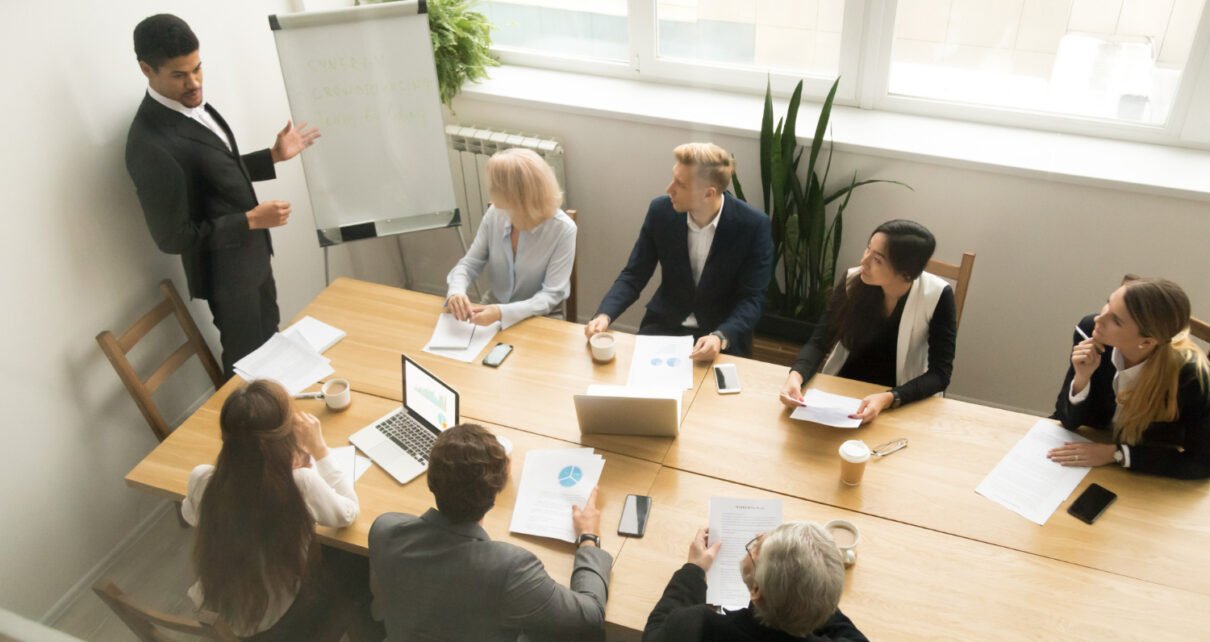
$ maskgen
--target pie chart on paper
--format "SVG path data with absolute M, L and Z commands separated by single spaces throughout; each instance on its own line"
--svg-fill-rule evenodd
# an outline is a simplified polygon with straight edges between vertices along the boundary
M 582 470 L 577 466 L 573 465 L 569 465 L 560 470 L 558 477 L 558 481 L 561 486 L 567 488 L 573 487 L 579 483 L 583 476 Z

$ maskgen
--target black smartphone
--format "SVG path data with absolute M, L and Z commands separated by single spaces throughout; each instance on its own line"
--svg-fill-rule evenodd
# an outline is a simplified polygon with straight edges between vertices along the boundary
M 640 537 L 644 535 L 653 499 L 648 496 L 629 494 L 626 499 L 618 528 L 619 536 Z
M 514 349 L 512 345 L 500 342 L 496 344 L 483 360 L 483 364 L 493 368 L 498 367 L 511 352 Z
M 1067 512 L 1078 519 L 1090 525 L 1094 523 L 1101 515 L 1116 499 L 1117 495 L 1096 483 L 1092 483 L 1069 507 Z

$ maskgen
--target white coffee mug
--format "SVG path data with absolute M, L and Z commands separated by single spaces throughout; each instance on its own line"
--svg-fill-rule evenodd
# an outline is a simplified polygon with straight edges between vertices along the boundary
M 860 539 L 859 530 L 856 525 L 847 520 L 833 520 L 824 525 L 824 529 L 833 539 L 843 556 L 845 567 L 852 566 L 856 560 L 856 548 Z
M 339 378 L 331 379 L 324 383 L 321 389 L 324 401 L 329 409 L 335 411 L 341 411 L 347 408 L 351 403 L 351 385 L 347 379 Z
M 615 353 L 615 349 L 616 339 L 613 334 L 606 332 L 600 332 L 592 336 L 589 340 L 592 356 L 594 360 L 604 363 L 613 360 Z

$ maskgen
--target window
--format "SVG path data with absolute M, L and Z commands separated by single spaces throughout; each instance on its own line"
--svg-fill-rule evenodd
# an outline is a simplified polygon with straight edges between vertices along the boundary
M 651 80 L 762 92 L 768 79 L 776 93 L 785 96 L 799 79 L 805 80 L 806 95 L 820 100 L 836 77 L 842 77 L 837 102 L 871 108 L 1174 144 L 1210 144 L 1210 64 L 1206 60 L 1210 30 L 1200 27 L 1207 0 L 508 0 L 485 0 L 480 6 L 497 27 L 493 38 L 505 62 Z

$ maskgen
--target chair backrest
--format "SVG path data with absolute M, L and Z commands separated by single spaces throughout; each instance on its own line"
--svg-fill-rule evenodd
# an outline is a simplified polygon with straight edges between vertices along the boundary
M 577 323 L 577 273 L 578 251 L 573 259 L 573 264 L 570 279 L 570 291 L 568 296 L 564 303 L 564 309 L 565 319 L 573 323 Z M 572 221 L 577 224 L 577 210 L 566 210 L 565 212 Z M 577 247 L 579 237 L 577 234 Z
M 172 615 L 138 605 L 133 602 L 112 581 L 102 580 L 92 587 L 95 594 L 111 608 L 139 639 L 145 642 L 166 642 L 173 639 L 164 635 L 162 629 L 222 642 L 239 642 L 239 639 L 224 620 L 213 612 L 201 611 L 196 620 Z
M 954 290 L 956 313 L 956 327 L 960 322 L 976 256 L 974 252 L 964 252 L 960 264 L 953 264 L 931 258 L 926 267 L 926 271 L 941 277 L 955 282 Z
M 1195 317 L 1190 317 L 1190 335 L 1206 343 L 1210 343 L 1210 324 Z M 1135 274 L 1129 273 L 1123 276 L 1122 283 L 1124 285 L 1131 281 L 1137 280 L 1142 277 Z
M 96 340 L 107 357 L 158 439 L 164 440 L 171 430 L 151 396 L 172 374 L 192 356 L 197 355 L 216 389 L 225 381 L 219 366 L 171 281 L 166 279 L 159 284 L 164 299 L 118 336 L 107 330 L 98 334 Z M 162 361 L 147 379 L 140 378 L 127 356 L 137 343 L 169 315 L 174 315 L 186 337 L 185 342 Z

